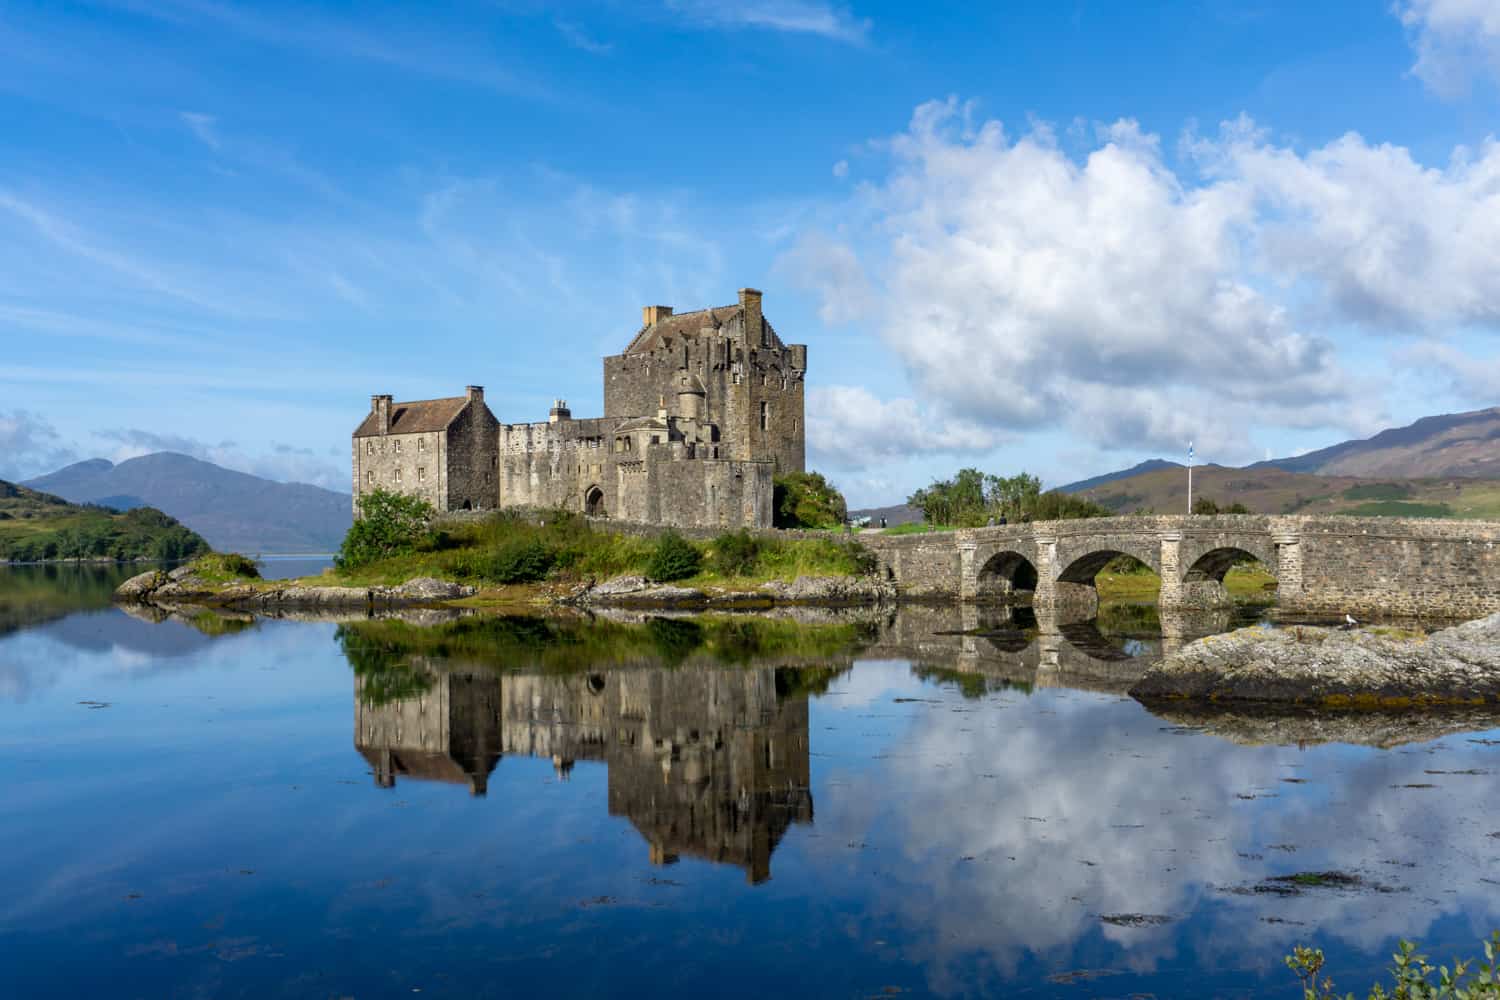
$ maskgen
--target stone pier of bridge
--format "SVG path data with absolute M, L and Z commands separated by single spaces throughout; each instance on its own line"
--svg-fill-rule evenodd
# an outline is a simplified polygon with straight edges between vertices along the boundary
M 1096 576 L 1112 559 L 1126 554 L 1149 567 L 1161 577 L 1159 602 L 1163 608 L 1203 609 L 1229 604 L 1223 581 L 1230 567 L 1253 558 L 1277 579 L 1277 603 L 1285 609 L 1313 613 L 1471 618 L 1500 611 L 1500 522 L 1384 518 L 1222 515 L 1097 518 L 906 535 L 864 534 L 860 540 L 877 555 L 882 570 L 905 598 L 981 603 L 1009 600 L 1028 592 L 1035 606 L 1089 612 L 1097 606 Z

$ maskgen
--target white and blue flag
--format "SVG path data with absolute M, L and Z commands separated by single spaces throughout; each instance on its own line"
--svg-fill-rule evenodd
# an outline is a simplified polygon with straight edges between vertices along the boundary
M 1190 440 L 1188 448 L 1188 463 L 1192 464 L 1194 456 L 1194 449 L 1193 444 Z

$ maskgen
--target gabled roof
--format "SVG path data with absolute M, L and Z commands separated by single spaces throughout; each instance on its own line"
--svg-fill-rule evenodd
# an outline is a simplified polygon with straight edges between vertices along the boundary
M 643 327 L 627 347 L 624 353 L 631 354 L 648 352 L 662 345 L 667 341 L 682 337 L 696 337 L 704 327 L 716 330 L 743 316 L 743 308 L 738 304 L 675 314 L 662 318 L 655 323 Z
M 684 339 L 696 339 L 706 329 L 718 334 L 722 328 L 744 323 L 744 307 L 738 304 L 675 314 L 663 318 L 654 323 L 643 327 L 622 353 L 627 354 L 646 353 Z M 762 317 L 770 336 L 771 346 L 779 350 L 785 347 L 768 320 Z M 751 331 L 752 346 L 758 345 L 759 331 Z
M 457 417 L 469 400 L 467 396 L 392 403 L 389 434 L 419 433 L 443 430 Z M 354 438 L 379 436 L 379 426 L 377 416 L 372 410 L 353 434 Z

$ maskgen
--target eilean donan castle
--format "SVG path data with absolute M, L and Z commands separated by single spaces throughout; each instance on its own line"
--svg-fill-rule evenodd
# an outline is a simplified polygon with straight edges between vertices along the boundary
M 564 400 L 556 400 L 545 422 L 501 424 L 488 409 L 481 386 L 470 386 L 462 397 L 396 403 L 390 395 L 373 395 L 370 411 L 353 434 L 353 491 L 356 499 L 377 488 L 419 495 L 441 511 L 513 507 L 561 507 L 599 517 L 687 527 L 769 527 L 772 522 L 773 475 L 805 468 L 804 384 L 807 346 L 784 344 L 762 312 L 762 292 L 742 288 L 737 304 L 681 313 L 662 305 L 644 307 L 641 328 L 621 354 L 603 359 L 604 417 L 575 419 Z

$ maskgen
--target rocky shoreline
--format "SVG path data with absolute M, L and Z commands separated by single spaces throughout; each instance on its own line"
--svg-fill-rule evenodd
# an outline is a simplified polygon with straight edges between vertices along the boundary
M 361 609 L 443 604 L 477 595 L 477 588 L 422 576 L 396 586 L 268 585 L 263 581 L 214 582 L 197 575 L 190 565 L 169 572 L 151 571 L 128 579 L 114 592 L 115 601 L 125 604 L 190 605 L 237 609 L 318 608 Z M 895 586 L 866 577 L 800 577 L 791 582 L 771 581 L 749 590 L 725 588 L 691 588 L 651 582 L 639 576 L 624 576 L 597 583 L 589 582 L 561 595 L 538 593 L 542 602 L 583 609 L 604 608 L 667 610 L 757 610 L 794 606 L 838 607 L 878 606 L 896 602 Z
M 1325 707 L 1396 708 L 1419 705 L 1500 705 L 1500 613 L 1428 634 L 1387 628 L 1332 629 L 1301 626 L 1276 629 L 1258 626 L 1197 640 L 1155 665 L 1129 690 L 1132 696 L 1148 704 L 1165 701 L 1272 703 Z

